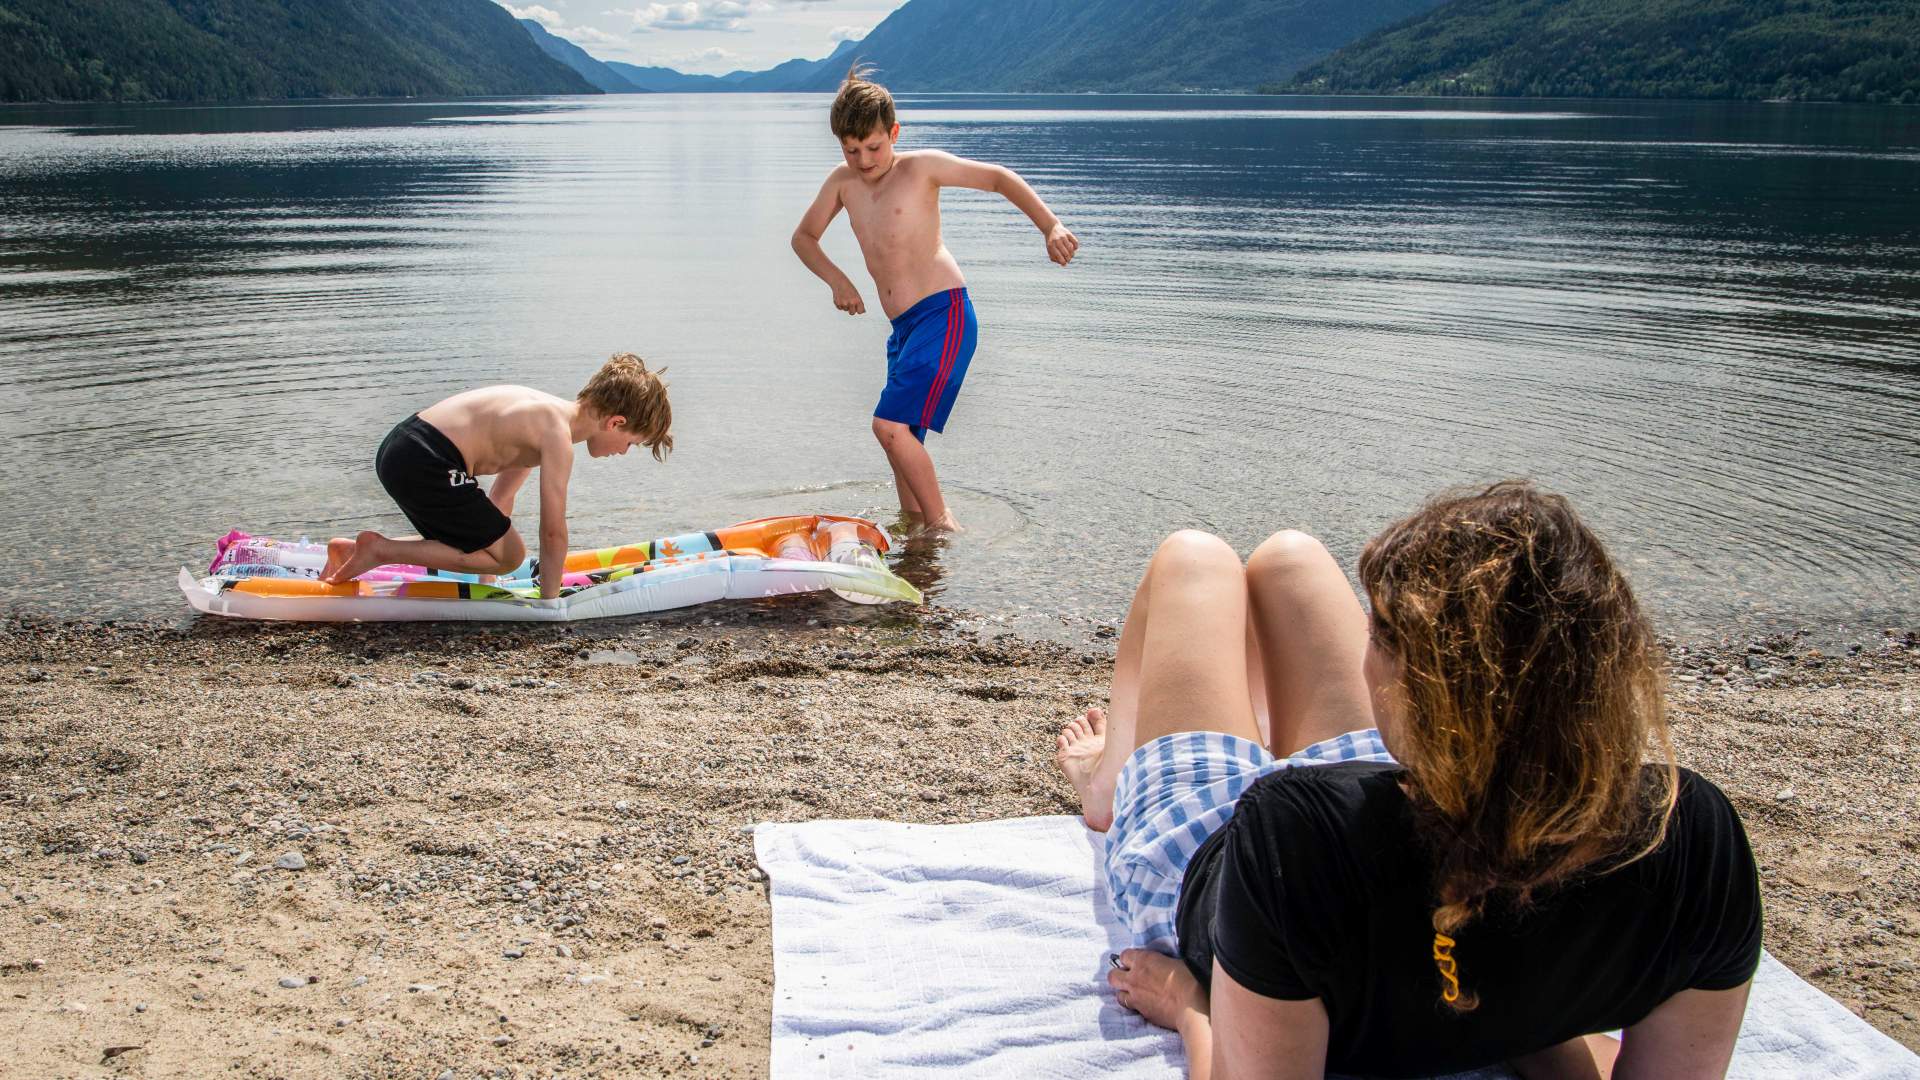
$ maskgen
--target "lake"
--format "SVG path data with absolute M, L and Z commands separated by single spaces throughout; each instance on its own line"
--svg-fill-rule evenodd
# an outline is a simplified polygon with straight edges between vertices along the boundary
M 930 442 L 966 534 L 902 567 L 939 600 L 1041 634 L 1119 618 L 1146 556 L 1169 529 L 1200 526 L 1247 548 L 1280 526 L 1315 531 L 1349 567 L 1366 537 L 1439 489 L 1523 474 L 1570 495 L 1611 544 L 1666 630 L 1681 636 L 1905 625 L 1920 589 L 1920 109 L 1809 105 L 1200 97 L 902 97 L 903 149 L 932 145 L 1022 172 L 1082 240 L 1080 259 L 1058 269 L 1025 217 L 994 195 L 948 192 L 945 231 L 981 314 L 980 348 L 946 434 Z M 572 488 L 573 546 L 599 546 L 789 511 L 891 514 L 892 486 L 866 422 L 883 380 L 886 324 L 843 222 L 826 246 L 861 286 L 871 313 L 849 319 L 789 252 L 788 235 L 838 153 L 822 96 L 638 95 L 601 98 L 0 109 L 0 558 L 0 606 L 90 617 L 181 617 L 176 568 L 203 564 L 226 529 L 315 537 L 404 523 L 371 474 L 372 450 L 395 420 L 461 387 L 512 380 L 570 396 L 607 354 L 628 349 L 670 369 L 678 448 L 669 460 L 580 461 Z

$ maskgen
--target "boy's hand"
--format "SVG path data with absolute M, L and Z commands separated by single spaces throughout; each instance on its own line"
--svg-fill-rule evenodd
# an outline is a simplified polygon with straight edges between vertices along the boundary
M 1046 245 L 1049 258 L 1058 265 L 1067 266 L 1077 252 L 1078 242 L 1073 233 L 1062 224 L 1057 224 L 1046 234 Z
M 833 302 L 836 308 L 852 315 L 864 314 L 866 310 L 862 299 L 857 289 L 850 281 L 841 285 L 836 285 L 833 290 Z

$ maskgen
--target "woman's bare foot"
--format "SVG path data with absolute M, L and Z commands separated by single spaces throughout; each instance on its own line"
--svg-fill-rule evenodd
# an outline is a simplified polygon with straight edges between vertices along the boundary
M 1089 707 L 1084 717 L 1076 719 L 1062 729 L 1056 740 L 1055 763 L 1082 799 L 1084 821 L 1091 830 L 1104 832 L 1112 825 L 1114 792 L 1110 781 L 1101 781 L 1099 767 L 1105 745 L 1106 718 L 1103 710 Z
M 383 561 L 380 557 L 379 545 L 385 538 L 373 531 L 363 531 L 352 541 L 336 539 L 329 542 L 329 564 L 332 568 L 330 572 L 323 573 L 321 580 L 329 584 L 341 584 L 381 565 Z M 346 557 L 338 564 L 333 563 L 336 545 L 347 545 L 343 550 Z

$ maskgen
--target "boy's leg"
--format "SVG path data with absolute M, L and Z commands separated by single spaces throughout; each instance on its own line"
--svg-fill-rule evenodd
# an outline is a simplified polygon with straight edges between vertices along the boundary
M 925 447 L 913 434 L 909 425 L 875 416 L 872 423 L 874 433 L 887 456 L 895 474 L 897 483 L 901 483 L 903 510 L 913 511 L 905 501 L 911 496 L 927 529 L 959 532 L 959 527 L 943 498 L 931 458 Z
M 322 580 L 332 584 L 339 584 L 382 565 L 392 564 L 417 565 L 433 569 L 475 574 L 499 574 L 511 571 L 525 559 L 525 545 L 517 530 L 509 529 L 501 538 L 485 548 L 467 553 L 442 542 L 422 539 L 397 541 L 372 531 L 363 531 L 353 540 L 336 539 L 329 542 L 328 570 L 323 571 Z
M 893 463 L 891 455 L 889 455 L 889 463 L 893 473 L 902 515 L 910 521 L 916 521 L 922 517 L 923 512 L 919 502 L 898 465 Z
M 1368 643 L 1368 619 L 1338 563 L 1319 541 L 1299 531 L 1282 531 L 1261 544 L 1248 560 L 1245 577 L 1258 644 L 1270 725 L 1269 749 L 1277 757 L 1284 757 L 1314 743 L 1375 725 L 1363 670 Z
M 1260 737 L 1249 692 L 1246 643 L 1248 602 L 1245 572 L 1236 554 L 1220 538 L 1187 530 L 1169 537 L 1154 554 L 1127 618 L 1117 655 L 1111 718 L 1093 710 L 1061 731 L 1056 761 L 1080 794 L 1088 826 L 1102 831 L 1111 824 L 1114 782 L 1122 765 L 1135 749 L 1160 737 L 1185 731 L 1217 731 L 1255 740 Z

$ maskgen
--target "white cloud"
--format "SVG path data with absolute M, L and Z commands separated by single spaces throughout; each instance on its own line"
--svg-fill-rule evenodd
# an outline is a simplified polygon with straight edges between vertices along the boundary
M 557 35 L 579 45 L 601 45 L 617 47 L 624 47 L 629 44 L 626 39 L 618 35 L 608 33 L 592 27 L 580 26 L 554 31 Z
M 740 0 L 686 0 L 676 3 L 651 3 L 623 12 L 608 12 L 608 14 L 624 14 L 631 18 L 636 33 L 658 30 L 739 32 L 744 18 L 756 8 L 754 4 Z
M 739 54 L 721 47 L 710 47 L 689 52 L 673 58 L 673 62 L 687 64 L 707 64 L 734 61 L 740 58 Z
M 543 6 L 535 5 L 519 8 L 503 3 L 502 6 L 517 18 L 533 20 L 552 32 L 563 28 L 565 18 L 557 12 Z
M 834 28 L 829 34 L 829 41 L 837 44 L 844 41 L 852 40 L 856 41 L 864 39 L 874 27 L 868 26 L 840 26 Z

